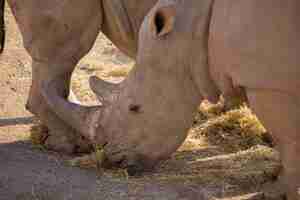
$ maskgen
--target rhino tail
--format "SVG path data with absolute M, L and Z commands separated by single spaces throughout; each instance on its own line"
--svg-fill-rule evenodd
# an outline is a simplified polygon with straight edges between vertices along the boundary
M 0 46 L 1 44 L 0 51 L 0 55 L 3 52 L 5 43 L 5 38 L 6 34 L 5 29 L 5 21 L 4 17 L 5 9 L 5 0 L 0 0 L 0 7 L 1 5 L 0 12 Z

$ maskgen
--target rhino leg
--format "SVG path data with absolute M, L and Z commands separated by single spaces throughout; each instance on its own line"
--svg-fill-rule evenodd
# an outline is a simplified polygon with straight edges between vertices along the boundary
M 100 30 L 102 22 L 101 1 L 97 0 L 86 1 L 78 0 L 47 0 L 43 1 L 37 0 L 20 1 L 10 0 L 8 2 L 15 17 L 23 38 L 24 46 L 27 51 L 32 58 L 32 84 L 27 105 L 27 108 L 41 120 L 49 129 L 50 134 L 46 142 L 47 145 L 53 149 L 68 152 L 73 152 L 76 146 L 85 147 L 82 143 L 81 137 L 75 133 L 74 129 L 63 120 L 56 115 L 54 110 L 47 104 L 47 100 L 43 95 L 43 88 L 45 88 L 51 83 L 55 83 L 55 95 L 59 95 L 62 98 L 67 99 L 69 94 L 71 76 L 74 69 L 79 60 L 90 50 L 93 45 Z M 88 144 L 86 140 L 84 143 Z
M 72 71 L 67 72 L 63 70 L 58 70 L 54 71 L 53 68 L 48 67 L 52 65 L 48 63 L 41 63 L 34 61 L 32 65 L 32 83 L 26 107 L 27 109 L 38 117 L 42 123 L 46 125 L 49 129 L 47 138 L 44 144 L 50 149 L 71 153 L 75 151 L 87 151 L 91 149 L 90 143 L 79 135 L 72 127 L 67 125 L 64 121 L 60 119 L 48 105 L 46 101 L 42 95 L 43 86 L 48 84 L 48 82 L 60 75 L 64 78 L 56 80 L 60 82 L 56 84 L 56 88 L 60 96 L 67 98 L 69 94 L 70 89 L 70 80 Z
M 300 100 L 299 96 L 294 96 L 290 94 L 265 90 L 253 90 L 247 89 L 247 93 L 251 107 L 252 107 L 264 124 L 266 128 L 270 130 L 273 135 L 275 140 L 278 144 L 278 149 L 280 153 L 283 165 L 282 180 L 283 185 L 286 189 L 287 195 L 289 200 L 298 200 L 300 197 L 300 155 Z

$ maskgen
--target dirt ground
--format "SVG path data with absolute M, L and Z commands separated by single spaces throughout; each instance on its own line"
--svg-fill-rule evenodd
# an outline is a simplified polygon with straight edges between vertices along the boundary
M 270 147 L 268 140 L 260 135 L 253 136 L 252 132 L 263 129 L 250 120 L 250 126 L 245 116 L 251 116 L 248 112 L 237 110 L 222 115 L 207 113 L 208 105 L 204 111 L 200 109 L 188 138 L 181 148 L 167 161 L 158 166 L 153 172 L 145 174 L 139 177 L 129 177 L 124 170 L 107 170 L 100 172 L 94 168 L 84 169 L 68 165 L 70 157 L 38 148 L 30 142 L 30 129 L 35 123 L 34 117 L 24 109 L 31 80 L 30 59 L 23 48 L 21 38 L 13 18 L 7 8 L 6 13 L 7 35 L 5 52 L 0 56 L 0 200 L 50 200 L 81 199 L 144 200 L 171 200 L 242 199 L 281 199 L 279 187 L 275 182 L 281 167 L 277 152 Z M 103 36 L 100 35 L 92 51 L 80 63 L 73 78 L 72 88 L 81 101 L 86 104 L 97 104 L 95 98 L 90 92 L 87 81 L 90 75 L 97 75 L 110 80 L 119 81 L 123 79 L 134 63 L 120 52 Z M 245 128 L 252 133 L 244 132 Z

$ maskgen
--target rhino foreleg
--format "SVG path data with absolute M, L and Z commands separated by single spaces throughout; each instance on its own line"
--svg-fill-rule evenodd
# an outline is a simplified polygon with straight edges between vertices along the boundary
M 80 0 L 70 0 L 62 1 L 58 0 L 44 1 L 35 0 L 21 1 L 9 0 L 8 2 L 16 19 L 18 25 L 22 35 L 25 48 L 32 58 L 32 84 L 27 105 L 28 110 L 35 114 L 49 129 L 50 135 L 45 143 L 53 149 L 69 152 L 73 152 L 76 146 L 84 148 L 90 144 L 86 141 L 82 144 L 80 135 L 75 132 L 71 123 L 67 123 L 56 115 L 55 108 L 51 107 L 43 94 L 43 90 L 51 83 L 55 82 L 55 95 L 59 95 L 60 98 L 67 99 L 70 91 L 70 81 L 72 73 L 77 63 L 92 47 L 100 30 L 102 22 L 102 9 L 101 1 L 97 0 L 92 0 L 87 2 Z
M 289 200 L 298 200 L 300 197 L 300 137 L 300 100 L 299 96 L 294 95 L 282 92 L 263 90 L 253 90 L 247 89 L 247 94 L 249 99 L 250 105 L 264 124 L 272 133 L 277 144 L 281 157 L 283 165 L 282 178 L 282 183 L 285 188 Z
M 42 95 L 43 85 L 47 85 L 51 80 L 56 79 L 57 76 L 61 76 L 63 78 L 58 79 L 59 83 L 56 84 L 57 90 L 59 95 L 66 98 L 68 97 L 70 89 L 70 80 L 72 71 L 67 72 L 62 70 L 53 70 L 50 63 L 41 63 L 33 60 L 32 67 L 32 83 L 26 107 L 27 109 L 38 117 L 40 121 L 48 127 L 49 131 L 47 139 L 45 140 L 45 144 L 48 148 L 69 153 L 76 151 L 88 151 L 91 147 L 89 142 L 83 138 L 79 136 L 73 128 L 67 125 L 64 121 L 60 119 L 48 105 L 46 101 Z

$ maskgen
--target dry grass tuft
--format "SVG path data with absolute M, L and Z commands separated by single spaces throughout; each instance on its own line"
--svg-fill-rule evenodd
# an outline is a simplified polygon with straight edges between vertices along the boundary
M 220 105 L 211 105 L 207 104 L 201 106 L 199 114 L 196 118 L 196 122 L 193 129 L 193 133 L 195 138 L 203 136 L 206 137 L 210 144 L 223 146 L 226 152 L 235 152 L 241 150 L 245 150 L 250 148 L 255 145 L 265 145 L 272 146 L 272 141 L 270 136 L 258 119 L 247 106 L 242 106 L 238 109 L 234 109 L 226 112 L 225 113 Z
M 160 168 L 158 172 L 150 175 L 150 178 L 165 182 L 171 182 L 192 183 L 200 185 L 213 186 L 224 188 L 224 195 L 226 194 L 238 192 L 242 190 L 247 190 L 259 188 L 263 184 L 269 181 L 273 181 L 277 176 L 281 169 L 280 159 L 278 154 L 274 149 L 264 146 L 257 145 L 245 151 L 240 151 L 236 153 L 219 155 L 201 158 L 200 154 L 198 159 L 195 155 L 188 160 L 177 160 L 176 157 L 166 162 Z M 180 155 L 180 152 L 176 153 Z
M 78 167 L 87 169 L 94 168 L 100 170 L 102 170 L 103 164 L 106 158 L 104 151 L 101 147 L 96 146 L 93 153 L 79 157 L 74 158 L 70 160 L 67 162 L 70 166 L 74 167 Z
M 220 100 L 220 102 L 216 104 L 212 104 L 207 101 L 203 101 L 203 102 L 199 107 L 199 111 L 198 116 L 196 116 L 198 120 L 202 120 L 206 121 L 207 119 L 215 117 L 220 115 L 224 113 L 225 112 L 225 108 L 223 103 Z
M 107 77 L 126 77 L 130 71 L 132 69 L 129 67 L 123 67 L 125 66 L 121 67 L 115 68 L 110 71 L 109 71 L 104 75 Z
M 31 141 L 33 145 L 38 146 L 43 146 L 48 136 L 48 128 L 42 124 L 38 122 L 37 123 L 31 126 L 30 129 L 30 141 Z
M 104 151 L 102 147 L 96 146 L 93 153 L 84 155 L 79 157 L 76 157 L 67 161 L 67 165 L 74 167 L 78 167 L 84 169 L 93 169 L 97 170 L 98 174 L 103 175 L 104 173 L 108 176 L 109 176 L 113 178 L 122 178 L 128 179 L 129 177 L 128 173 L 126 169 L 112 168 L 108 162 L 107 164 L 107 158 Z

